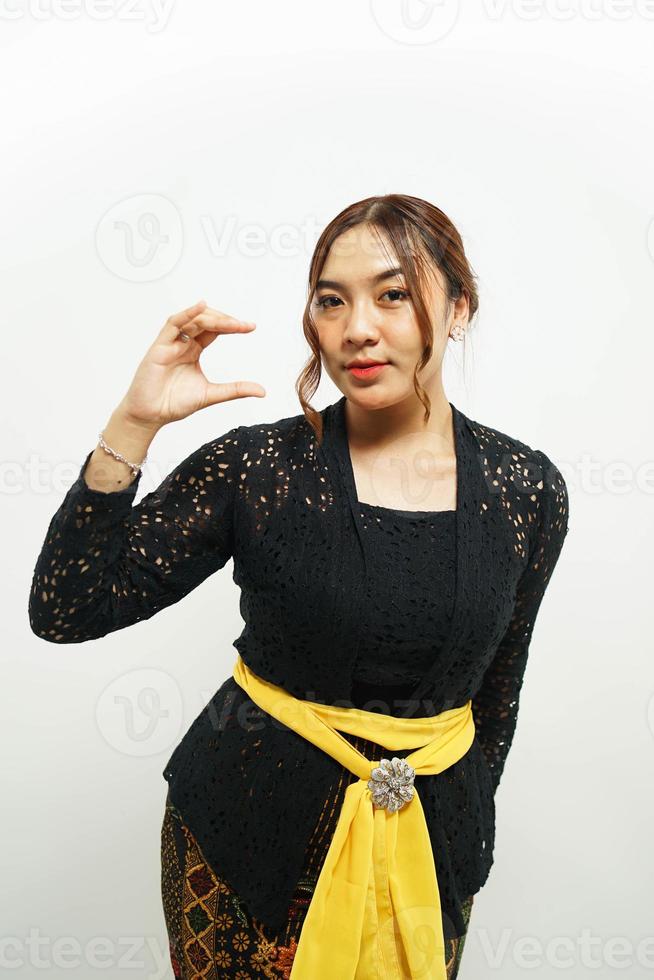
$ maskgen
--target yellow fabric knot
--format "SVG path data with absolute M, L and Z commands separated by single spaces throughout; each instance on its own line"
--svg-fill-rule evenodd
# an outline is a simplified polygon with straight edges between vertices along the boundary
M 299 699 L 253 673 L 239 655 L 232 676 L 259 707 L 333 757 L 360 778 L 347 787 L 335 831 L 304 921 L 289 977 L 296 980 L 447 980 L 440 897 L 431 843 L 420 797 L 416 790 L 396 808 L 394 797 L 406 796 L 408 768 L 416 775 L 440 773 L 464 756 L 476 736 L 471 702 L 430 717 L 398 718 L 360 709 L 335 706 Z M 370 761 L 341 735 L 341 731 L 369 739 L 391 751 L 413 749 L 405 759 Z M 377 768 L 385 773 L 386 790 L 371 790 L 370 781 L 383 782 L 373 774 Z M 378 792 L 392 807 L 375 805 L 373 797 Z

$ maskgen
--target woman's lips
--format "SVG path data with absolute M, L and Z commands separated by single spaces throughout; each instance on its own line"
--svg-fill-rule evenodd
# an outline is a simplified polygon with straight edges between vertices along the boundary
M 347 369 L 350 374 L 357 378 L 366 379 L 376 377 L 384 367 L 388 366 L 388 363 L 381 363 L 363 367 L 348 367 Z

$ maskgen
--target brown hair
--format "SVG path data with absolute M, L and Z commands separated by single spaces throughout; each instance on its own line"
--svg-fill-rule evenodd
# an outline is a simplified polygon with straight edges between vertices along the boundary
M 469 321 L 474 317 L 479 305 L 476 278 L 466 257 L 461 236 L 451 221 L 439 208 L 422 199 L 402 194 L 390 194 L 368 198 L 352 204 L 337 215 L 325 228 L 316 243 L 309 270 L 308 295 L 303 317 L 303 331 L 312 352 L 295 385 L 302 408 L 320 443 L 322 439 L 322 417 L 309 403 L 320 382 L 322 365 L 317 329 L 311 313 L 311 304 L 320 275 L 332 244 L 345 231 L 359 224 L 369 225 L 385 248 L 384 236 L 394 248 L 399 266 L 403 271 L 415 310 L 424 345 L 423 352 L 414 369 L 414 387 L 425 408 L 425 421 L 429 419 L 430 409 L 429 397 L 418 381 L 418 373 L 431 357 L 433 349 L 433 328 L 423 289 L 432 263 L 439 269 L 444 278 L 448 294 L 448 305 L 465 293 L 469 306 Z

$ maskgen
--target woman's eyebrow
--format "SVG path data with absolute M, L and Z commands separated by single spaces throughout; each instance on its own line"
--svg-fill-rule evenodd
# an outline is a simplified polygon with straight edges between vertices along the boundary
M 396 277 L 403 274 L 403 270 L 398 267 L 393 267 L 366 278 L 364 281 L 374 285 L 387 279 Z M 346 290 L 348 286 L 335 280 L 321 279 L 316 284 L 316 289 L 323 288 L 328 288 Z

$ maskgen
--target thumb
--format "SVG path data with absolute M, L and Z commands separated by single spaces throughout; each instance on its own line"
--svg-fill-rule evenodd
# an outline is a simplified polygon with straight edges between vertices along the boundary
M 208 382 L 206 392 L 206 406 L 212 405 L 235 399 L 247 397 L 265 397 L 266 393 L 265 389 L 258 383 L 249 381 L 232 381 L 234 382 L 216 383 Z

